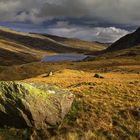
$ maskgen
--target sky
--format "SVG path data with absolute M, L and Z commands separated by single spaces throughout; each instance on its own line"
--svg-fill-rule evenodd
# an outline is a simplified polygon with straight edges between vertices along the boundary
M 0 26 L 8 27 L 20 31 L 31 32 L 51 34 L 61 36 L 81 39 L 91 41 L 109 42 L 113 42 L 117 40 L 121 37 L 129 33 L 134 31 L 140 24 L 140 0 L 0 0 Z

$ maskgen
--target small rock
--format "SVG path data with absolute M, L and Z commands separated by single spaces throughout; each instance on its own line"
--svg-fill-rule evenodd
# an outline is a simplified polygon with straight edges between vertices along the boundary
M 52 71 L 43 76 L 44 77 L 48 77 L 53 76 L 53 72 Z
M 99 74 L 95 74 L 94 77 L 97 78 L 105 78 Z
M 48 76 L 52 76 L 53 74 L 52 70 L 51 72 L 49 72 Z

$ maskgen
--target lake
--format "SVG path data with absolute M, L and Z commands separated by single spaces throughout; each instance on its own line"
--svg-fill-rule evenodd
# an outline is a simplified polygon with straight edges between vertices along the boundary
M 79 61 L 84 59 L 88 57 L 88 55 L 82 54 L 56 54 L 58 55 L 46 56 L 43 58 L 42 57 L 42 62 L 53 62 L 68 61 Z

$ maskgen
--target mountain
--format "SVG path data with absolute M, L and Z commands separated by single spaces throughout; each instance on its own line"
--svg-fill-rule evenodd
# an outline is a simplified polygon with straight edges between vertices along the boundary
M 0 28 L 0 64 L 3 65 L 11 65 L 28 63 L 29 62 L 40 61 L 42 57 L 49 54 L 60 53 L 87 53 L 92 52 L 99 51 L 106 48 L 104 46 L 97 43 L 92 43 L 75 39 L 71 39 L 59 37 L 55 37 L 50 35 L 46 35 L 29 33 L 18 32 L 10 29 L 4 28 Z
M 61 52 L 70 52 L 67 48 L 77 48 L 77 45 L 82 41 L 78 40 L 78 44 L 73 43 L 75 39 L 71 39 L 33 34 L 5 30 L 1 31 L 0 48 L 0 65 L 10 64 L 14 66 L 0 66 L 0 87 L 0 140 L 44 140 L 48 139 L 53 140 L 63 139 L 74 140 L 81 139 L 85 140 L 96 139 L 136 139 L 140 138 L 140 129 L 139 125 L 140 115 L 140 60 L 140 55 L 135 55 L 139 52 L 140 45 L 99 55 L 98 57 L 92 57 L 91 61 L 70 62 L 50 63 L 41 62 L 40 59 L 43 55 Z M 76 46 L 67 45 L 65 49 L 63 43 L 67 41 L 71 43 Z M 52 46 L 54 41 L 54 45 L 55 49 L 53 51 L 51 46 L 44 42 L 49 42 Z M 27 63 L 26 61 L 35 61 L 36 59 L 40 62 Z M 74 49 L 73 52 L 77 53 L 80 49 Z M 94 77 L 94 75 L 99 75 L 104 78 Z M 82 42 L 88 48 L 88 43 Z M 62 46 L 64 50 L 59 50 Z M 83 48 L 82 52 L 87 52 Z M 24 60 L 26 64 L 22 64 Z
M 34 61 L 37 61 L 38 59 L 38 57 L 36 56 L 37 52 L 39 56 L 39 51 L 37 51 L 33 49 L 27 47 L 23 45 L 15 43 L 15 42 L 8 41 L 6 40 L 0 39 L 0 65 L 6 65 L 4 66 L 16 64 L 26 63 Z
M 129 48 L 140 45 L 140 29 L 139 27 L 136 31 L 130 34 L 128 34 L 125 36 L 121 38 L 110 46 L 110 47 L 107 48 L 107 51 L 114 51 L 121 50 Z
M 101 42 L 92 42 L 84 41 L 79 39 L 73 38 L 69 38 L 61 37 L 53 35 L 43 35 L 54 40 L 61 43 L 66 45 L 71 46 L 74 48 L 82 49 L 83 50 L 88 51 L 86 50 L 91 51 L 98 51 L 102 50 L 106 48 L 106 45 L 104 44 L 99 43 Z

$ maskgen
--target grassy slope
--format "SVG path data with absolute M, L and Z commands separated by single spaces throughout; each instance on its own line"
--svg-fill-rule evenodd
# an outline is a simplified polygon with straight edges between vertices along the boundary
M 43 63 L 39 62 L 30 63 L 17 66 L 5 67 L 0 67 L 0 80 L 21 80 L 25 82 L 37 82 L 41 83 L 54 84 L 60 87 L 69 89 L 71 91 L 76 95 L 75 101 L 71 111 L 61 126 L 57 129 L 55 134 L 52 138 L 52 140 L 60 138 L 60 139 L 73 140 L 95 140 L 117 139 L 128 140 L 136 140 L 140 138 L 140 97 L 140 63 L 139 46 L 133 48 L 111 53 L 104 54 L 103 56 L 95 59 L 90 59 L 90 61 L 80 62 Z M 102 79 L 98 79 L 94 77 L 94 73 L 99 73 L 105 77 Z M 47 77 L 45 76 L 51 71 L 53 71 L 53 76 Z
M 23 45 L 15 43 L 10 41 L 5 41 L 7 40 L 0 39 L 0 65 L 5 65 L 5 66 L 18 64 L 29 63 L 29 62 L 38 61 L 42 56 L 46 54 L 45 52 L 41 50 L 37 50 L 32 48 L 27 47 Z
M 49 71 L 53 71 L 53 72 L 61 70 L 68 69 L 81 70 L 91 72 L 120 72 L 127 73 L 131 72 L 135 73 L 139 72 L 140 69 L 139 68 L 140 63 L 139 58 L 133 58 L 135 59 L 127 58 L 116 58 L 112 59 L 104 59 L 91 61 L 79 62 L 69 62 L 51 63 L 46 63 L 38 62 L 20 65 L 18 66 L 4 67 L 0 67 L 0 79 L 3 80 L 22 80 L 28 78 L 35 77 L 41 74 L 48 73 Z M 8 73 L 13 76 L 12 77 L 6 74 Z
M 136 139 L 140 136 L 139 131 L 140 133 L 140 109 L 139 111 L 140 104 L 139 99 L 140 101 L 140 75 L 132 73 L 118 73 L 120 72 L 114 73 L 115 72 L 107 73 L 101 73 L 104 77 L 104 79 L 100 79 L 94 78 L 94 73 L 82 71 L 66 69 L 61 71 L 57 72 L 51 77 L 44 77 L 44 75 L 41 75 L 35 78 L 25 80 L 25 82 L 37 82 L 50 84 L 54 84 L 63 88 L 66 88 L 73 92 L 76 96 L 76 98 L 71 111 L 61 126 L 57 131 L 57 135 L 55 138 L 57 139 L 58 136 L 64 139 L 72 140 L 81 139 L 85 140 L 94 139 Z
M 103 57 L 109 58 L 120 57 L 125 57 L 126 59 L 126 57 L 130 58 L 134 59 L 132 58 L 138 57 L 139 59 L 140 55 L 140 45 L 136 45 L 138 46 L 135 46 L 121 50 L 116 51 L 112 52 L 108 52 L 103 55 Z
M 78 48 L 84 50 L 95 51 L 99 51 L 105 49 L 106 47 L 100 43 L 92 42 L 83 41 L 78 39 L 68 38 L 61 37 L 49 35 L 44 35 L 56 41 L 66 45 L 72 46 L 74 48 Z
M 82 52 L 86 53 L 90 52 L 99 51 L 100 49 L 104 49 L 104 46 L 103 46 L 96 44 L 96 46 L 92 43 L 84 42 L 85 47 L 84 48 L 79 46 L 73 46 L 70 42 L 72 42 L 73 41 L 69 41 L 69 43 L 66 44 L 62 42 L 57 41 L 45 36 L 37 34 L 33 34 L 18 32 L 8 29 L 4 28 L 0 28 L 0 49 L 1 65 L 10 65 L 21 64 L 29 62 L 33 62 L 41 59 L 45 54 L 64 53 L 82 53 Z M 66 41 L 70 39 L 65 38 L 65 42 Z M 78 43 L 79 43 L 83 41 L 78 41 Z M 82 42 L 81 44 L 82 47 Z M 92 45 L 92 49 L 91 47 Z
M 137 140 L 140 136 L 139 134 L 140 130 L 140 109 L 139 111 L 140 103 L 139 104 L 140 96 L 140 72 L 140 59 L 139 54 L 137 57 L 131 56 L 125 56 L 115 57 L 111 59 L 110 57 L 105 59 L 105 57 L 90 61 L 82 62 L 48 63 L 35 63 L 25 64 L 20 66 L 6 67 L 1 67 L 0 78 L 3 80 L 22 80 L 25 82 L 37 82 L 41 83 L 54 84 L 60 87 L 68 89 L 73 92 L 76 96 L 72 109 L 62 125 L 56 130 L 56 136 L 53 136 L 52 139 L 58 139 L 58 135 L 62 139 L 74 140 L 81 139 L 85 140 L 94 139 L 104 140 L 105 139 L 118 139 L 127 140 L 132 139 Z M 104 76 L 104 79 L 100 79 L 94 78 L 94 73 L 99 73 Z M 45 76 L 50 72 L 48 71 L 53 71 L 53 76 L 47 77 Z M 7 73 L 11 75 L 10 77 Z

